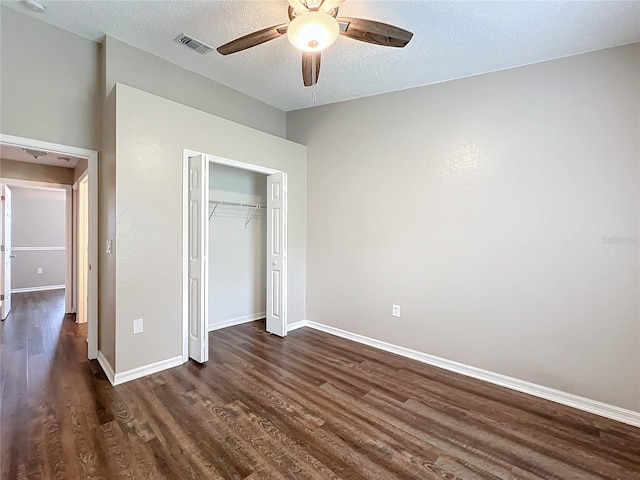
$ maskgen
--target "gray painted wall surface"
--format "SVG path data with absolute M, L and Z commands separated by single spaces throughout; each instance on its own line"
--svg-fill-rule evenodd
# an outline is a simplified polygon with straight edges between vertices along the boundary
M 38 248 L 59 247 L 65 247 L 66 234 L 65 229 L 66 214 L 65 209 L 65 191 L 31 189 L 27 188 L 11 187 L 12 197 L 12 246 L 16 257 L 12 260 L 12 288 L 16 289 L 65 284 L 66 264 L 66 250 L 42 250 L 30 251 L 19 250 L 20 247 Z M 42 268 L 42 274 L 37 274 L 38 267 Z
M 106 241 L 116 239 L 116 140 L 115 136 L 116 128 L 115 112 L 116 106 L 116 93 L 113 89 L 106 99 L 103 110 L 104 114 L 101 158 L 98 164 L 99 168 L 99 306 L 99 318 L 98 349 L 102 353 L 113 369 L 116 369 L 116 276 L 115 251 L 108 255 L 106 251 Z
M 37 164 L 28 162 L 21 162 L 9 160 L 0 160 L 0 178 L 8 178 L 69 185 L 73 184 L 74 170 L 72 169 L 48 165 Z
M 53 286 L 62 286 L 64 289 L 65 281 L 66 259 L 66 251 L 14 251 L 15 257 L 12 262 L 12 289 L 17 289 Z M 37 274 L 37 268 L 42 268 L 42 274 Z
M 100 272 L 99 312 L 100 319 L 99 348 L 115 370 L 120 371 L 116 357 L 116 253 L 109 255 L 105 253 L 104 245 L 108 239 L 115 240 L 119 226 L 116 213 L 117 193 L 116 176 L 116 127 L 114 86 L 118 81 L 229 120 L 282 137 L 285 133 L 286 115 L 282 112 L 261 102 L 126 44 L 107 36 L 102 46 L 100 61 L 100 80 L 103 96 L 102 148 L 99 168 L 100 222 Z
M 308 147 L 307 295 L 308 319 L 413 349 L 640 412 L 639 247 L 640 46 L 636 44 L 426 87 L 289 113 L 287 137 Z M 393 302 L 402 306 L 402 318 L 390 316 Z
M 99 106 L 98 83 L 99 44 L 29 17 L 12 9 L 0 6 L 0 54 L 2 65 L 0 72 L 0 123 L 2 133 L 97 150 L 99 146 L 99 135 L 97 106 Z
M 122 83 L 182 104 L 277 136 L 285 137 L 286 113 L 237 91 L 182 68 L 111 37 L 106 37 L 105 41 L 107 54 L 106 67 L 106 91 L 110 92 L 117 83 Z
M 88 161 L 85 159 L 80 159 L 77 163 L 73 170 L 73 182 L 75 183 L 88 169 Z
M 253 318 L 257 315 L 265 315 L 266 308 L 266 209 L 258 210 L 259 219 L 252 220 L 245 226 L 248 208 L 219 206 L 209 221 L 209 271 L 210 275 L 209 292 L 209 325 L 213 326 L 228 321 Z M 267 179 L 265 175 L 211 163 L 210 172 L 210 199 L 237 203 L 266 205 L 267 193 Z
M 305 147 L 118 83 L 116 93 L 116 217 L 117 227 L 115 247 L 116 277 L 116 373 L 179 356 L 182 352 L 182 159 L 184 148 L 238 161 L 255 164 L 287 172 L 289 184 L 289 234 L 288 238 L 289 292 L 288 305 L 289 323 L 305 319 L 305 252 L 306 170 Z M 132 335 L 132 321 L 144 317 L 144 334 Z

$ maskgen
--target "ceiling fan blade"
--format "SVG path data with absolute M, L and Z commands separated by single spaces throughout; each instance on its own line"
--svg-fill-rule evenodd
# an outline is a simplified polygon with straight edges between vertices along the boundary
M 294 11 L 303 12 L 307 11 L 308 9 L 307 4 L 306 6 L 306 1 L 302 0 L 287 0 L 290 5 L 293 9 Z
M 357 18 L 338 18 L 338 23 L 347 23 L 346 30 L 342 31 L 341 35 L 357 40 L 373 44 L 385 46 L 402 48 L 408 44 L 412 37 L 413 33 L 395 26 L 390 25 L 375 21 Z
M 322 10 L 323 10 L 327 12 L 335 8 L 340 6 L 346 0 L 324 0 L 321 6 Z
M 321 54 L 318 50 L 318 52 L 303 52 L 302 61 L 302 72 L 303 82 L 306 87 L 312 86 L 317 83 L 320 71 L 321 58 Z
M 236 39 L 217 48 L 218 52 L 223 55 L 226 55 L 238 52 L 261 44 L 279 37 L 287 33 L 288 24 L 279 25 L 270 27 L 257 31 Z

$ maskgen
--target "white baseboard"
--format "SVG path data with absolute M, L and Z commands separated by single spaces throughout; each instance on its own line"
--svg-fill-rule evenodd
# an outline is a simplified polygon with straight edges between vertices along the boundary
M 118 385 L 130 381 L 171 368 L 178 366 L 183 364 L 182 354 L 175 357 L 132 369 L 130 370 L 115 374 L 113 385 Z
M 305 326 L 405 357 L 447 370 L 541 398 L 628 424 L 633 426 L 640 427 L 640 413 L 547 387 L 530 382 L 470 366 L 378 340 L 319 323 L 307 320 L 302 320 L 288 326 L 288 332 Z
M 97 359 L 102 368 L 106 375 L 109 381 L 113 386 L 114 380 L 115 375 L 113 369 L 108 360 L 104 356 L 101 351 L 98 351 Z
M 287 332 L 290 332 L 297 329 L 307 326 L 309 326 L 307 320 L 300 320 L 302 321 L 295 322 L 287 325 Z
M 16 288 L 11 290 L 11 294 L 18 293 L 23 293 L 41 291 L 64 289 L 66 285 L 62 284 L 63 285 L 56 285 L 42 286 L 34 287 Z
M 208 331 L 212 331 L 217 330 L 250 322 L 265 318 L 266 316 L 266 312 L 263 312 L 251 315 L 242 317 L 238 317 L 208 325 Z
M 111 384 L 115 386 L 136 379 L 164 370 L 178 366 L 183 364 L 182 355 L 178 356 L 119 373 L 114 373 L 114 371 L 108 360 L 104 356 L 101 351 L 98 351 L 97 359 Z

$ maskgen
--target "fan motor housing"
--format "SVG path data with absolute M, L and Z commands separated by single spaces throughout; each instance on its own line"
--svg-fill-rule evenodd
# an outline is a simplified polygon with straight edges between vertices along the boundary
M 288 9 L 288 17 L 290 21 L 291 21 L 295 18 L 305 13 L 308 13 L 308 11 L 304 11 L 298 11 L 289 6 Z M 339 7 L 337 7 L 325 12 L 327 13 L 335 18 L 337 17 L 339 9 Z M 314 11 L 314 9 L 310 9 L 309 11 Z

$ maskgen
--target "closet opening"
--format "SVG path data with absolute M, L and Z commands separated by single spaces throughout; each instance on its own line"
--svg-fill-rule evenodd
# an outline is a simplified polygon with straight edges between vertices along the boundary
M 208 332 L 253 321 L 266 319 L 266 209 L 267 175 L 211 162 L 209 162 L 209 195 L 208 216 L 209 238 L 208 250 L 209 288 Z
M 208 361 L 208 342 L 209 332 L 239 324 L 264 319 L 266 332 L 282 336 L 286 336 L 287 310 L 287 177 L 285 172 L 185 150 L 184 156 L 183 209 L 184 274 L 183 291 L 184 336 L 183 361 L 191 358 L 201 363 Z

